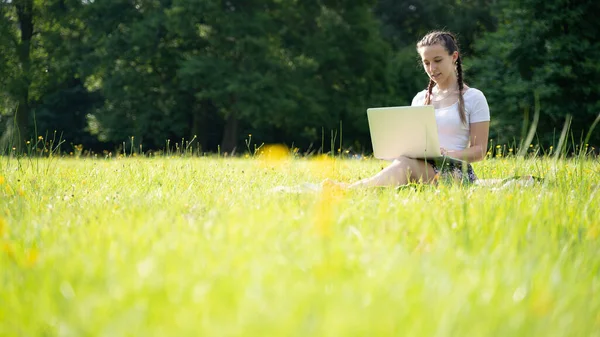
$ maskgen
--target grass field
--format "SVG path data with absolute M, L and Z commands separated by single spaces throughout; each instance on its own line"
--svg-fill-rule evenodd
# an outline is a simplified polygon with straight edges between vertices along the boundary
M 342 191 L 333 189 L 295 193 L 273 190 L 278 186 L 299 186 L 329 178 L 349 182 L 376 173 L 385 164 L 375 160 L 187 158 L 26 159 L 0 158 L 0 336 L 484 336 L 600 336 L 600 165 L 597 158 L 573 160 L 494 158 L 473 165 L 480 178 L 499 178 L 530 174 L 545 178 L 544 182 L 531 185 L 521 182 L 487 187 L 448 185 Z

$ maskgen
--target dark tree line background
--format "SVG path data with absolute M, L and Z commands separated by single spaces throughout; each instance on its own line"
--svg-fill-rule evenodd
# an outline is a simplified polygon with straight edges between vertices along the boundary
M 535 94 L 539 95 L 540 120 L 536 139 L 547 146 L 555 144 L 568 115 L 572 115 L 571 136 L 578 140 L 585 136 L 600 111 L 600 41 L 596 38 L 600 21 L 595 17 L 600 10 L 599 1 L 549 0 L 225 0 L 0 0 L 0 143 L 3 149 L 24 149 L 27 139 L 58 132 L 66 144 L 83 144 L 84 148 L 98 151 L 126 144 L 147 149 L 163 149 L 168 141 L 193 140 L 205 151 L 245 151 L 245 140 L 251 133 L 254 142 L 293 144 L 301 149 L 320 148 L 324 137 L 327 151 L 332 130 L 342 131 L 343 146 L 358 151 L 371 151 L 365 109 L 376 106 L 405 105 L 429 82 L 419 62 L 414 43 L 432 29 L 448 29 L 458 34 L 465 62 L 466 82 L 486 93 L 492 114 L 491 136 L 496 143 L 518 143 L 533 118 Z M 600 129 L 593 133 L 590 143 L 600 144 Z

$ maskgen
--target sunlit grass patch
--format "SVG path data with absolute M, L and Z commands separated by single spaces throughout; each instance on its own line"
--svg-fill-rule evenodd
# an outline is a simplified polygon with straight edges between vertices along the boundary
M 186 158 L 36 159 L 31 161 L 0 158 L 0 268 L 3 285 L 0 289 L 0 335 L 114 335 L 405 335 L 592 336 L 600 330 L 600 302 L 591 300 L 598 284 L 600 215 L 600 167 L 597 160 L 570 160 L 497 158 L 474 164 L 477 175 L 487 179 L 531 175 L 544 179 L 531 184 L 520 183 L 480 186 L 452 184 L 346 191 L 337 188 L 274 193 L 274 187 L 318 184 L 325 178 L 349 182 L 375 174 L 386 162 L 319 157 L 314 159 L 294 157 L 286 148 L 282 156 L 246 158 Z

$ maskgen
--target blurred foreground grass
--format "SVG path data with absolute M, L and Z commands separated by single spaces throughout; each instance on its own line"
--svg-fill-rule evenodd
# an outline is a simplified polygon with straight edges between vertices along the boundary
M 401 189 L 382 188 L 347 192 L 331 190 L 296 193 L 274 192 L 273 187 L 318 183 L 326 177 L 349 182 L 375 173 L 385 164 L 376 160 L 164 158 L 78 159 L 0 159 L 0 336 L 412 336 L 600 336 L 600 166 L 597 160 L 492 159 L 474 165 L 479 178 L 499 178 L 530 174 L 546 178 L 544 182 L 530 186 L 520 181 L 504 186 L 419 186 Z

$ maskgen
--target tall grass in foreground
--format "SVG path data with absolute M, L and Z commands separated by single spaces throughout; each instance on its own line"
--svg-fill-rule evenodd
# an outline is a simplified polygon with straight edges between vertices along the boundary
M 297 193 L 273 192 L 274 186 L 294 186 L 307 182 L 317 183 L 326 177 L 349 182 L 375 173 L 385 164 L 374 160 L 305 159 L 283 160 L 197 158 L 41 159 L 16 161 L 5 157 L 0 162 L 0 336 L 470 336 L 600 336 L 600 165 L 596 157 L 571 160 L 496 158 L 473 165 L 480 178 L 499 178 L 531 174 L 545 178 L 544 182 L 529 186 L 523 182 L 486 187 L 453 185 L 421 186 L 399 189 L 384 188 L 345 192 L 337 190 Z

